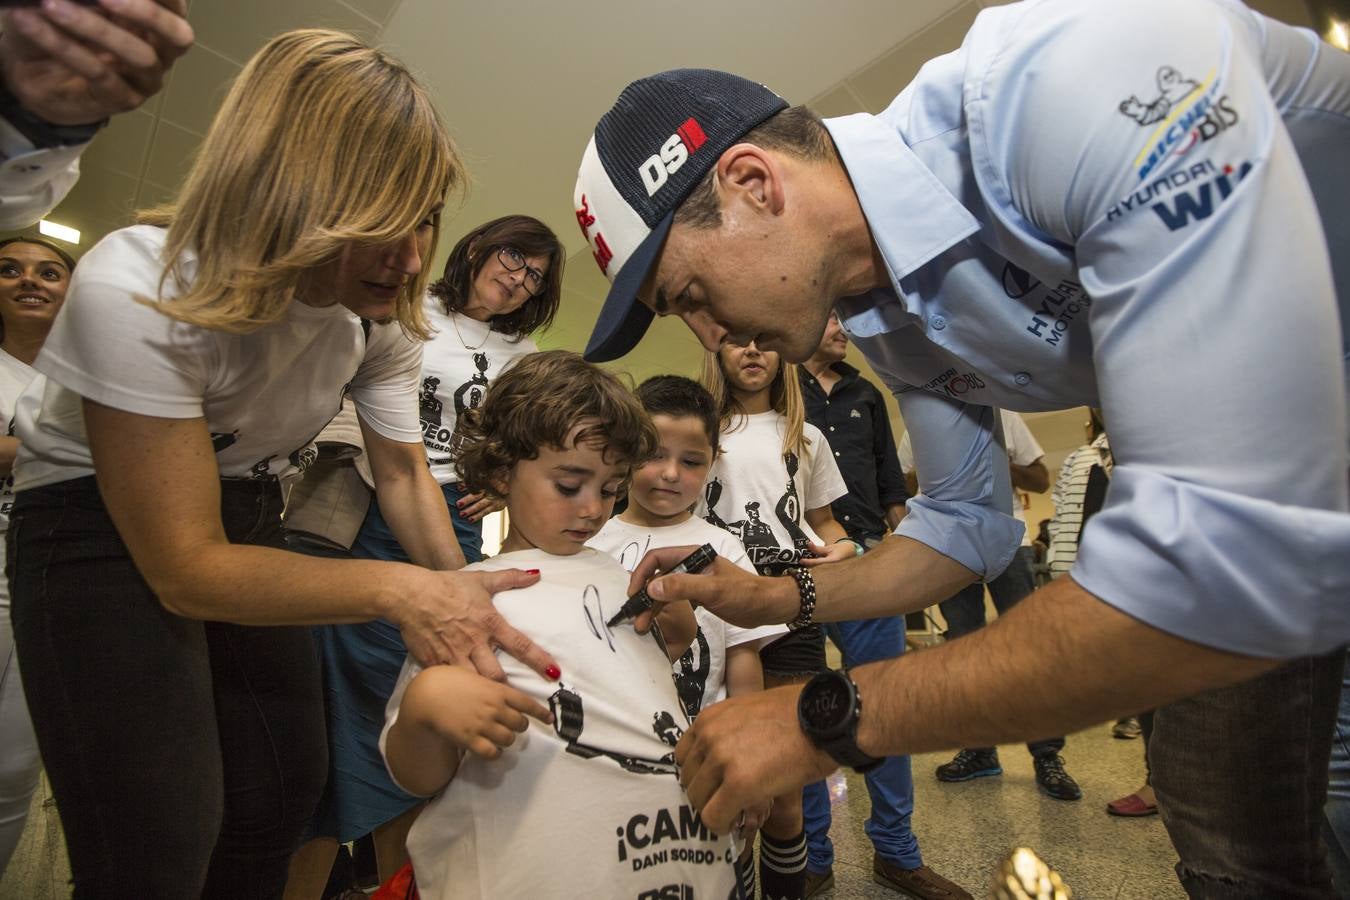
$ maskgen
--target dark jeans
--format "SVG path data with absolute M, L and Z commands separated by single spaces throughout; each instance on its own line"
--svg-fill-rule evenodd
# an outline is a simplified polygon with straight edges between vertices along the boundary
M 1019 548 L 1007 569 L 987 584 L 996 609 L 1001 616 L 1035 590 L 1032 570 L 1033 548 L 1024 546 Z M 968 586 L 949 599 L 940 603 L 940 609 L 948 625 L 945 635 L 949 641 L 977 630 L 985 625 L 984 584 L 976 583 Z M 1033 757 L 1057 754 L 1065 747 L 1065 739 L 1061 736 L 1028 742 L 1027 746 Z M 985 752 L 993 751 L 993 747 L 969 749 Z
M 1334 882 L 1342 897 L 1350 897 L 1350 660 L 1348 660 L 1342 685 L 1335 730 L 1331 751 L 1327 797 L 1324 812 L 1324 830 Z
M 405 562 L 411 561 L 406 552 L 398 542 L 380 509 L 377 497 L 372 495 L 366 517 L 352 547 L 352 554 L 358 558 Z M 467 493 L 456 483 L 448 483 L 440 486 L 450 512 L 455 533 L 467 563 L 471 564 L 482 560 L 482 523 L 469 521 L 461 516 L 456 502 Z
M 1189 897 L 1199 900 L 1295 900 L 1334 897 L 1321 833 L 1331 741 L 1342 681 L 1344 653 L 1340 651 L 1328 656 L 1297 660 L 1252 681 L 1157 708 L 1148 749 L 1151 779 L 1165 826 L 1179 856 L 1177 874 Z
M 288 863 L 324 785 L 326 750 L 317 659 L 307 627 L 250 627 L 185 619 L 165 610 L 138 572 L 114 527 L 91 477 L 19 493 L 7 537 L 16 642 L 35 731 L 63 821 L 77 898 L 229 898 L 235 900 L 282 897 Z M 275 482 L 222 482 L 221 516 L 231 542 L 280 546 L 280 498 Z

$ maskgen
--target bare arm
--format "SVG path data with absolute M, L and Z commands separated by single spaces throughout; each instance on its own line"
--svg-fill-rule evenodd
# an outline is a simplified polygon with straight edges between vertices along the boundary
M 489 677 L 502 676 L 489 640 L 543 674 L 554 662 L 522 634 L 509 626 L 491 605 L 490 593 L 534 583 L 538 576 L 516 571 L 488 573 L 444 573 L 402 564 L 369 561 L 321 559 L 271 548 L 229 543 L 221 521 L 219 473 L 205 420 L 147 417 L 84 401 L 84 417 L 100 490 L 113 522 L 140 571 L 162 604 L 171 612 L 186 617 L 256 625 L 365 621 L 382 615 L 399 625 L 414 658 L 470 665 Z M 171 467 L 146 463 L 172 458 Z
M 445 787 L 455 775 L 465 751 L 489 760 L 497 757 L 528 727 L 527 715 L 549 724 L 553 721 L 549 710 L 521 691 L 461 669 L 435 665 L 415 675 L 399 703 L 399 715 L 385 739 L 385 753 L 390 771 L 401 786 L 415 794 L 428 797 Z
M 857 551 L 844 529 L 834 518 L 829 505 L 805 511 L 805 520 L 823 541 L 823 545 L 813 545 L 811 549 L 816 554 L 815 558 L 803 558 L 802 562 L 803 566 L 816 566 L 826 563 L 838 562 L 854 557 Z
M 886 507 L 885 512 L 885 520 L 890 530 L 894 531 L 899 525 L 904 518 L 908 510 L 906 504 L 893 504 Z
M 764 680 L 762 664 L 759 656 L 758 641 L 732 647 L 727 650 L 725 666 L 725 682 L 728 697 L 764 691 Z
M 1017 488 L 1035 493 L 1045 493 L 1050 487 L 1048 472 L 1041 458 L 1025 466 L 1009 463 L 1012 484 Z
M 917 471 L 912 470 L 903 474 L 906 487 L 911 496 L 916 496 L 919 490 L 917 475 Z
M 12 473 L 13 465 L 21 442 L 17 438 L 9 437 L 0 437 L 0 477 L 7 477 Z
M 935 649 L 853 670 L 863 697 L 873 696 L 876 715 L 860 729 L 859 740 L 864 749 L 906 753 L 1023 740 L 1036 734 L 1067 733 L 1100 721 L 1255 677 L 1276 667 L 1280 661 L 1235 655 L 1180 639 L 1136 620 L 1089 594 L 1071 578 L 1060 578 L 1036 592 L 985 629 Z M 1053 692 L 1042 689 L 1050 678 L 1057 686 Z
M 1279 665 L 1278 661 L 1232 655 L 1174 637 L 1115 610 L 1066 578 L 1050 583 L 984 629 L 935 648 L 850 670 L 865 704 L 858 734 L 859 747 L 870 754 L 880 756 L 995 744 L 1072 731 L 1109 718 L 1252 678 Z M 794 720 L 799 686 L 789 686 L 716 704 L 703 712 L 676 749 L 682 782 L 710 828 L 726 828 L 741 810 L 806 784 L 835 769 L 833 761 L 809 742 Z
M 897 615 L 922 609 L 946 599 L 975 579 L 974 573 L 922 543 L 902 536 L 889 538 L 867 555 L 812 569 L 817 589 L 816 620 L 824 622 Z M 770 578 L 750 574 L 726 560 L 718 560 L 703 573 L 661 576 L 652 580 L 648 592 L 659 601 L 686 599 L 709 609 L 724 620 L 743 627 L 785 623 L 797 617 L 801 600 L 794 580 L 789 577 Z M 641 560 L 630 581 L 630 592 L 637 592 L 658 569 L 668 571 L 694 547 L 654 549 Z
M 382 436 L 361 419 L 363 442 L 369 457 L 380 509 L 398 541 L 415 564 L 431 569 L 450 570 L 462 568 L 465 563 L 443 494 L 430 472 L 422 443 L 399 443 Z

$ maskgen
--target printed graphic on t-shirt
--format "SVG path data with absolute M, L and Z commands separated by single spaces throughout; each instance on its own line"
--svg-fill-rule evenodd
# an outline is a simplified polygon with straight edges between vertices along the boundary
M 781 575 L 789 567 L 798 565 L 803 555 L 808 553 L 809 539 L 800 527 L 801 505 L 795 479 L 799 464 L 797 454 L 790 452 L 783 455 L 789 476 L 785 492 L 775 507 L 775 515 L 793 541 L 793 547 L 782 547 L 769 524 L 762 518 L 760 502 L 753 500 L 744 503 L 744 518 L 731 521 L 724 520 L 716 508 L 723 491 L 722 483 L 714 476 L 705 487 L 706 514 L 705 520 L 732 533 L 741 541 L 752 564 L 761 575 Z
M 675 682 L 680 701 L 688 718 L 692 720 L 696 718 L 701 708 L 712 663 L 711 648 L 703 629 L 699 626 L 692 644 L 679 658 L 675 666 Z
M 454 390 L 451 399 L 456 416 L 456 425 L 453 430 L 443 425 L 443 402 L 437 395 L 441 382 L 439 378 L 430 375 L 424 378 L 419 406 L 424 440 L 430 464 L 443 465 L 453 462 L 463 441 L 463 436 L 459 425 L 466 411 L 481 408 L 489 382 L 487 372 L 491 363 L 486 352 L 475 352 L 472 357 L 475 371 L 468 380 Z

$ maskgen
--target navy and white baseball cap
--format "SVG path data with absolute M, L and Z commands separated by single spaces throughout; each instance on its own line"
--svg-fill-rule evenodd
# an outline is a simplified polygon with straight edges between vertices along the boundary
M 674 212 L 724 152 L 757 125 L 789 106 L 786 101 L 763 85 L 728 73 L 702 69 L 680 69 L 663 72 L 631 83 L 597 125 L 581 161 L 574 197 L 577 220 L 601 269 L 612 284 L 583 356 L 590 361 L 609 361 L 623 356 L 638 344 L 655 314 L 635 298 L 668 235 Z

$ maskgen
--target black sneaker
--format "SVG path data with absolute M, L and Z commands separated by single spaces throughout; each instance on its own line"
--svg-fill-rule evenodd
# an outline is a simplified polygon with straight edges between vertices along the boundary
M 1001 775 L 1003 770 L 1000 765 L 996 750 L 978 750 L 962 749 L 951 762 L 936 767 L 936 776 L 941 782 L 962 782 L 976 778 Z
M 1056 800 L 1073 801 L 1079 800 L 1083 797 L 1081 790 L 1075 781 L 1065 770 L 1062 758 L 1056 753 L 1033 758 L 1036 780 L 1041 789 L 1048 795 Z

